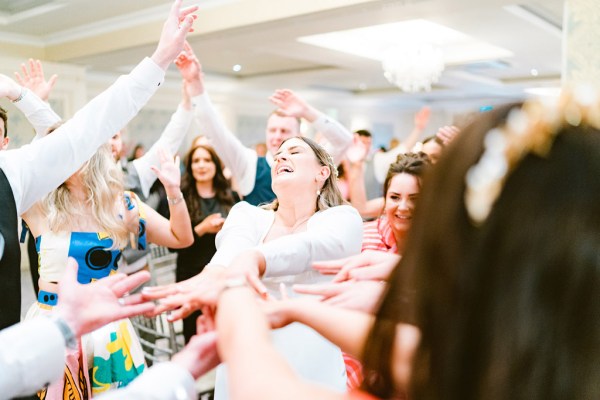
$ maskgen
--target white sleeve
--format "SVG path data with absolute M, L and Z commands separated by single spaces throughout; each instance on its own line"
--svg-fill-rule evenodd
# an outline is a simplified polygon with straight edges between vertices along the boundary
M 373 158 L 374 174 L 377 181 L 381 184 L 383 184 L 387 175 L 390 165 L 396 161 L 398 155 L 401 154 L 406 153 L 406 150 L 403 145 L 399 145 L 386 152 L 378 152 L 374 154 Z
M 269 211 L 262 210 L 243 201 L 234 205 L 231 209 L 222 228 L 217 235 L 215 242 L 217 251 L 211 260 L 209 265 L 218 265 L 227 267 L 236 256 L 243 251 L 251 248 L 255 248 L 260 239 L 260 232 L 267 228 L 260 223 L 263 222 L 267 225 L 270 221 L 259 218 L 257 213 L 269 213 Z
M 163 148 L 167 150 L 172 154 L 176 154 L 188 131 L 193 118 L 193 111 L 185 109 L 181 104 L 171 118 L 160 137 L 144 155 L 137 159 L 133 160 L 133 165 L 137 172 L 140 182 L 140 186 L 145 199 L 149 196 L 150 189 L 152 185 L 157 178 L 156 174 L 150 169 L 151 166 L 160 167 L 160 162 L 157 152 L 159 148 Z
M 7 399 L 19 396 L 31 395 L 45 386 L 61 378 L 64 372 L 65 356 L 65 341 L 61 332 L 54 322 L 47 318 L 40 317 L 12 326 L 0 332 L 0 399 Z
M 234 134 L 228 130 L 214 108 L 206 91 L 204 94 L 192 98 L 196 119 L 200 129 L 201 134 L 205 135 L 211 142 L 217 153 L 224 163 L 231 171 L 237 183 L 240 195 L 245 196 L 253 191 L 256 177 L 257 155 L 255 151 L 244 146 Z
M 61 184 L 90 158 L 98 148 L 131 120 L 146 103 L 164 79 L 164 71 L 147 57 L 128 75 L 122 76 L 105 91 L 92 100 L 52 134 L 18 149 L 0 152 L 0 165 L 10 183 L 19 215 L 26 211 L 40 198 Z
M 132 382 L 126 387 L 121 389 L 110 391 L 106 395 L 101 395 L 97 398 L 104 400 L 137 400 L 141 399 L 154 400 L 191 400 L 197 398 L 194 380 L 190 373 L 187 370 L 176 364 L 171 362 L 164 362 L 155 364 Z
M 54 111 L 49 104 L 41 99 L 34 93 L 27 89 L 23 88 L 24 92 L 24 95 L 22 99 L 14 104 L 25 116 L 31 125 L 33 126 L 36 133 L 34 140 L 44 137 L 47 133 L 48 129 L 62 120 Z
M 261 245 L 257 248 L 265 255 L 266 267 L 264 277 L 269 277 L 300 274 L 311 269 L 311 264 L 316 261 L 323 261 L 341 258 L 360 253 L 362 242 L 362 220 L 358 212 L 351 206 L 344 205 L 330 208 L 314 215 L 309 221 L 307 231 L 301 233 L 283 236 Z
M 343 159 L 346 152 L 352 143 L 353 139 L 352 133 L 337 121 L 321 113 L 317 119 L 312 124 L 315 130 L 323 134 L 323 136 L 326 140 L 324 147 L 333 158 L 335 165 L 338 165 Z

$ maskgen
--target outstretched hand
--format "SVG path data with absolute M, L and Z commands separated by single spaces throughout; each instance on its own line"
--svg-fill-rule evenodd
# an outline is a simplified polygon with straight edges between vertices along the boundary
M 380 299 L 385 290 L 385 284 L 380 282 L 370 281 L 362 281 L 358 282 L 348 282 L 313 285 L 294 285 L 293 288 L 298 293 L 321 296 L 321 301 L 329 305 L 374 314 L 377 310 Z
M 369 153 L 370 149 L 370 145 L 364 143 L 355 133 L 353 140 L 353 142 L 346 152 L 346 157 L 351 164 L 357 164 L 361 163 L 365 161 Z
M 156 175 L 165 188 L 168 195 L 172 193 L 179 193 L 180 189 L 181 176 L 180 165 L 180 159 L 178 155 L 174 157 L 170 152 L 163 148 L 159 148 L 157 152 L 160 163 L 160 169 L 154 166 L 149 167 Z
M 421 131 L 425 128 L 429 121 L 431 113 L 431 111 L 430 107 L 426 106 L 424 106 L 415 114 L 414 121 L 415 128 L 420 131 Z
M 155 51 L 151 58 L 159 66 L 166 71 L 169 65 L 177 56 L 182 50 L 185 39 L 188 33 L 192 31 L 192 25 L 197 16 L 193 14 L 199 8 L 196 6 L 181 9 L 182 0 L 175 0 L 172 6 L 168 17 L 163 26 L 159 42 Z
M 385 279 L 382 277 L 373 278 L 368 272 L 373 270 L 385 273 L 385 278 L 396 265 L 400 259 L 399 255 L 373 250 L 366 250 L 356 255 L 341 259 L 328 261 L 317 262 L 313 263 L 312 268 L 325 275 L 335 274 L 334 282 L 341 282 L 346 280 L 375 279 Z M 363 272 L 367 275 L 363 276 Z
M 148 271 L 141 271 L 129 276 L 119 273 L 85 285 L 79 284 L 77 280 L 78 264 L 73 258 L 69 258 L 64 275 L 58 285 L 58 304 L 55 311 L 69 326 L 78 337 L 101 327 L 110 322 L 140 314 L 151 312 L 154 308 L 154 304 L 145 302 L 140 294 L 132 295 L 126 294 L 151 278 Z
M 24 63 L 21 64 L 21 75 L 18 71 L 14 73 L 16 79 L 22 86 L 27 88 L 37 95 L 42 100 L 47 101 L 52 90 L 55 85 L 58 78 L 56 74 L 52 75 L 49 80 L 46 80 L 42 64 L 40 60 L 29 59 L 27 65 Z

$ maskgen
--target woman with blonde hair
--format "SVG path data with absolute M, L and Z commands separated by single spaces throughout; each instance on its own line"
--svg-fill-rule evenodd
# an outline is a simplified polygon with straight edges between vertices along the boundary
M 251 282 L 256 291 L 264 297 L 278 295 L 281 283 L 314 283 L 330 281 L 330 278 L 311 269 L 312 262 L 349 256 L 361 252 L 362 221 L 355 209 L 344 203 L 336 183 L 335 165 L 327 152 L 312 140 L 302 137 L 295 137 L 284 141 L 275 155 L 272 171 L 272 187 L 277 196 L 275 202 L 259 208 L 242 201 L 234 206 L 216 240 L 217 252 L 201 274 L 186 281 L 171 286 L 146 290 L 148 298 L 168 297 L 160 301 L 168 308 L 181 307 L 171 313 L 172 318 L 180 318 L 205 305 L 214 302 L 214 297 L 222 288 L 234 285 L 241 280 Z M 339 391 L 344 391 L 346 378 L 344 366 L 340 350 L 315 332 L 302 324 L 294 324 L 274 333 L 276 346 L 297 372 L 306 379 L 317 382 Z M 216 399 L 227 396 L 225 374 L 225 368 L 217 372 Z
M 122 172 L 114 162 L 109 144 L 102 146 L 80 169 L 55 190 L 28 210 L 23 216 L 36 240 L 36 245 L 39 255 L 40 272 L 38 302 L 32 305 L 27 315 L 27 319 L 51 313 L 58 300 L 57 283 L 63 274 L 68 256 L 75 258 L 79 265 L 78 280 L 82 285 L 116 273 L 122 249 L 128 244 L 138 248 L 145 248 L 148 241 L 161 245 L 176 248 L 188 246 L 193 240 L 187 208 L 179 187 L 180 182 L 179 161 L 165 152 L 160 153 L 161 169 L 153 169 L 165 187 L 169 200 L 171 217 L 168 221 L 139 200 L 135 194 L 123 191 Z M 38 394 L 41 398 L 52 399 L 62 398 L 63 393 L 76 393 L 83 398 L 105 392 L 110 389 L 126 385 L 144 370 L 145 366 L 141 348 L 129 320 L 122 320 L 107 325 L 85 336 L 67 353 L 64 380 L 52 384 Z

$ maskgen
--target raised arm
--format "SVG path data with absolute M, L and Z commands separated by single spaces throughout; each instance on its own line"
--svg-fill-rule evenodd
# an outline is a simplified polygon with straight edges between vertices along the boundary
M 288 89 L 279 89 L 269 98 L 278 108 L 277 112 L 283 115 L 298 118 L 302 118 L 311 123 L 316 131 L 322 133 L 327 142 L 323 145 L 332 157 L 336 165 L 341 162 L 346 151 L 352 143 L 353 134 L 337 121 L 321 112 L 309 104 L 294 92 Z
M 37 200 L 63 182 L 87 160 L 92 156 L 99 146 L 107 142 L 110 137 L 128 123 L 146 103 L 162 82 L 166 68 L 182 48 L 185 37 L 191 27 L 193 19 L 189 14 L 197 8 L 180 9 L 181 0 L 176 0 L 164 26 L 158 46 L 152 57 L 143 61 L 129 74 L 121 77 L 109 88 L 91 101 L 51 135 L 19 149 L 6 151 L 0 159 L 0 166 L 6 174 L 11 186 L 19 214 L 25 211 Z
M 231 171 L 238 185 L 239 193 L 243 196 L 248 195 L 254 188 L 256 175 L 257 153 L 252 149 L 245 147 L 233 133 L 227 128 L 215 109 L 205 89 L 204 79 L 200 62 L 187 42 L 184 50 L 175 61 L 186 81 L 186 87 L 192 100 L 196 119 L 201 133 L 207 137 L 224 163 Z
M 431 112 L 430 107 L 424 107 L 415 114 L 414 121 L 414 126 L 411 132 L 402 143 L 389 151 L 376 153 L 373 160 L 374 166 L 375 177 L 379 183 L 383 183 L 387 174 L 390 164 L 394 163 L 398 155 L 404 153 L 411 151 L 417 142 L 419 137 L 428 123 Z
M 40 138 L 46 135 L 47 130 L 62 119 L 52 109 L 49 104 L 36 95 L 36 92 L 18 84 L 8 77 L 4 75 L 0 75 L 0 92 L 4 96 L 13 101 L 15 106 L 21 111 L 32 125 L 36 133 L 36 138 Z
M 143 156 L 133 161 L 133 167 L 135 168 L 139 182 L 140 189 L 145 199 L 149 196 L 150 189 L 156 179 L 156 175 L 152 172 L 151 167 L 160 167 L 160 159 L 158 153 L 161 148 L 167 150 L 169 153 L 176 154 L 182 143 L 190 127 L 193 117 L 193 113 L 191 109 L 191 100 L 184 89 L 183 99 L 159 138 Z

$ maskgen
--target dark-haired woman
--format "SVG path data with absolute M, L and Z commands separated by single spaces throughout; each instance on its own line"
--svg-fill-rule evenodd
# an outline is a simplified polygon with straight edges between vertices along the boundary
M 197 145 L 188 152 L 185 159 L 185 170 L 182 180 L 182 190 L 189 212 L 194 234 L 194 243 L 189 247 L 178 250 L 176 277 L 177 282 L 183 281 L 199 274 L 212 258 L 216 251 L 215 242 L 216 235 L 221 229 L 230 209 L 238 199 L 236 194 L 232 192 L 230 184 L 224 175 L 221 161 L 212 147 L 205 145 Z M 196 332 L 196 319 L 200 313 L 196 312 L 183 320 L 183 331 L 186 344 Z

